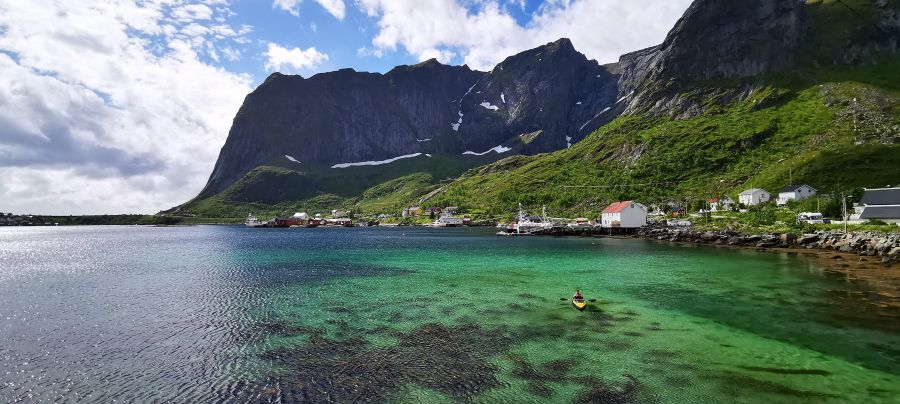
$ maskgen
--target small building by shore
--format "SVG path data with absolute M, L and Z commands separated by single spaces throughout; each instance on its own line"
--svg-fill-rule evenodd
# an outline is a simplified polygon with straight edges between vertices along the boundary
M 900 224 L 900 187 L 888 188 L 865 189 L 863 196 L 859 204 L 860 208 L 859 220 L 879 220 L 888 223 L 896 223 Z
M 817 190 L 806 184 L 801 184 L 797 185 L 789 185 L 783 188 L 778 191 L 777 205 L 782 206 L 791 201 L 798 201 L 812 197 L 816 195 Z
M 754 206 L 769 201 L 772 195 L 763 189 L 758 188 L 754 188 L 743 191 L 739 195 L 739 202 L 746 206 Z
M 647 225 L 647 209 L 644 205 L 631 201 L 622 201 L 610 204 L 607 208 L 603 210 L 601 220 L 601 226 L 605 228 L 638 228 Z

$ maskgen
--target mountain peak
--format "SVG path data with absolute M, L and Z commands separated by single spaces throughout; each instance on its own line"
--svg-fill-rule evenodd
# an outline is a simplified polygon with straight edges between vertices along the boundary
M 543 46 L 549 51 L 556 51 L 577 52 L 573 44 L 569 38 L 564 37 L 552 42 L 551 42 Z
M 415 65 L 412 67 L 429 67 L 442 66 L 443 64 L 439 62 L 436 58 L 431 58 L 427 60 L 426 60 Z

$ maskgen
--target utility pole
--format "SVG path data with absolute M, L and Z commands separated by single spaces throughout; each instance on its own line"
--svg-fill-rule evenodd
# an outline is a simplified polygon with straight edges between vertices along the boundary
M 704 212 L 705 223 L 708 227 L 709 223 L 709 208 L 710 210 L 709 198 L 707 198 L 706 205 Z
M 845 235 L 847 233 L 848 223 L 847 206 L 846 197 L 844 193 L 842 191 L 841 197 L 842 195 L 842 207 L 844 223 L 844 231 Z

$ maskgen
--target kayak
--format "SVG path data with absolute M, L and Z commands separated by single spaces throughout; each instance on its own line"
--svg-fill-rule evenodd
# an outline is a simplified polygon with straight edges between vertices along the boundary
M 580 310 L 578 311 L 583 311 L 586 307 L 587 302 L 582 298 L 578 299 L 573 297 L 572 302 L 576 309 Z

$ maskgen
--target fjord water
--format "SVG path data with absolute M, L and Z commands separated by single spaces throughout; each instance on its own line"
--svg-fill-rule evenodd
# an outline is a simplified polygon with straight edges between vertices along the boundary
M 545 402 L 595 401 L 604 402 L 896 402 L 900 396 L 900 327 L 896 302 L 873 286 L 821 268 L 803 255 L 681 246 L 634 240 L 555 238 L 497 238 L 487 229 L 247 229 L 238 226 L 158 227 L 3 228 L 0 237 L 0 401 L 244 401 Z M 599 301 L 580 313 L 564 300 L 577 287 Z

